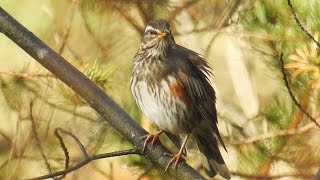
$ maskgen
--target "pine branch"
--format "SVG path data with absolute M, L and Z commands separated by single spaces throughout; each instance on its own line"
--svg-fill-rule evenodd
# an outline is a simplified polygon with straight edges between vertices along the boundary
M 168 150 L 157 141 L 154 145 L 148 144 L 145 151 L 143 151 L 143 143 L 140 139 L 140 137 L 147 134 L 147 132 L 131 119 L 127 113 L 125 112 L 108 96 L 91 81 L 79 71 L 67 62 L 64 58 L 60 56 L 34 35 L 19 23 L 0 7 L 0 31 L 19 46 L 32 57 L 36 60 L 77 93 L 94 109 L 103 117 L 120 133 L 131 143 L 133 144 L 140 154 L 147 158 L 161 170 L 164 170 L 167 164 L 170 160 L 170 157 L 164 155 Z M 182 160 L 178 165 L 176 170 L 172 167 L 168 169 L 167 173 L 176 179 L 204 179 L 200 174 L 184 162 Z
M 290 0 L 287 0 L 288 4 L 296 22 L 301 30 L 313 41 L 315 42 L 318 47 L 319 49 L 320 47 L 320 43 L 308 32 L 309 31 L 305 29 L 302 25 L 295 12 L 292 5 Z
M 285 81 L 285 85 L 288 91 L 290 96 L 294 103 L 308 118 L 316 125 L 320 128 L 320 126 L 315 118 L 310 115 L 311 114 L 307 112 L 297 100 L 294 95 L 290 87 L 288 80 L 283 64 L 284 64 L 283 61 L 283 53 L 281 53 L 280 57 L 279 61 L 280 59 L 280 64 L 281 72 L 283 76 L 283 80 Z
M 34 78 L 55 78 L 55 76 L 51 74 L 40 74 L 28 73 L 24 73 L 14 72 L 4 71 L 0 70 L 0 74 L 3 74 L 13 76 L 17 78 L 31 79 Z

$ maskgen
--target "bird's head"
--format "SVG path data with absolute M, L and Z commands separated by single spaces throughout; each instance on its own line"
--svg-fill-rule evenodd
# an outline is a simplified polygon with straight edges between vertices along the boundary
M 157 20 L 153 20 L 149 21 L 145 29 L 142 40 L 141 47 L 139 47 L 143 50 L 150 50 L 154 52 L 155 53 L 159 53 L 165 51 L 170 46 L 175 44 L 173 36 L 172 36 L 169 23 L 165 20 L 164 19 L 161 19 Z

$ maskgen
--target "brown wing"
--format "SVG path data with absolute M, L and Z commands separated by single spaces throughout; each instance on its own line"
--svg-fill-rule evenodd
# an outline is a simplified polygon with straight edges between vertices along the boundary
M 217 114 L 215 104 L 215 92 L 213 88 L 209 82 L 210 68 L 206 61 L 202 58 L 197 53 L 185 48 L 181 46 L 177 46 L 171 55 L 172 55 L 171 59 L 175 64 L 177 68 L 175 72 L 177 73 L 178 80 L 180 84 L 184 89 L 192 103 L 195 104 L 197 109 L 201 115 L 201 116 L 207 123 L 216 135 L 223 146 L 226 149 L 217 127 Z

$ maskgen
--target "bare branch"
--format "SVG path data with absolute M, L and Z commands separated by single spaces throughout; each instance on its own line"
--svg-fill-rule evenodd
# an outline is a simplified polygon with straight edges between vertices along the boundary
M 285 85 L 288 91 L 290 96 L 294 103 L 308 118 L 315 124 L 320 128 L 320 126 L 315 118 L 310 115 L 302 106 L 297 100 L 294 95 L 290 87 L 287 77 L 284 67 L 283 58 L 283 54 L 282 51 L 280 57 L 279 61 L 280 59 L 280 64 L 281 72 L 283 76 L 283 80 L 285 81 Z
M 315 42 L 318 47 L 319 48 L 320 48 L 320 44 L 307 30 L 303 27 L 296 14 L 294 10 L 290 0 L 287 0 L 288 4 L 293 15 L 296 22 L 302 31 L 313 41 Z
M 90 162 L 95 160 L 112 157 L 121 156 L 125 155 L 136 154 L 140 155 L 140 151 L 136 149 L 131 149 L 122 151 L 118 151 L 110 153 L 106 153 L 89 156 L 88 155 L 83 145 L 77 137 L 72 133 L 61 128 L 56 128 L 55 130 L 55 134 L 58 138 L 61 146 L 65 154 L 66 158 L 65 165 L 65 169 L 54 173 L 50 173 L 50 174 L 28 179 L 31 180 L 38 180 L 43 179 L 54 178 L 58 177 L 61 178 L 65 177 L 65 175 L 78 169 L 84 166 Z M 69 154 L 61 136 L 60 136 L 59 132 L 61 132 L 73 138 L 79 147 L 81 151 L 83 156 L 83 160 L 70 167 L 69 167 L 68 163 L 69 163 Z
M 64 130 L 60 128 L 56 128 L 54 131 L 55 136 L 58 138 L 60 145 L 64 153 L 65 157 L 65 170 L 69 168 L 69 165 L 70 159 L 68 150 L 64 143 L 63 138 L 60 136 L 59 131 L 60 129 L 63 133 L 64 131 Z M 62 178 L 66 176 L 66 173 L 65 173 L 59 178 Z M 74 134 L 70 135 L 73 139 L 75 136 L 71 136 Z M 68 135 L 70 134 L 66 133 L 64 134 L 68 134 Z M 76 141 L 77 143 L 79 142 L 77 141 Z M 76 137 L 75 139 L 77 139 Z

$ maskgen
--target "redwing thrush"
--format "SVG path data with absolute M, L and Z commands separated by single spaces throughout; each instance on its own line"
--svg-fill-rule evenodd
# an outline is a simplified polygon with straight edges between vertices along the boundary
M 186 48 L 176 44 L 170 30 L 170 26 L 166 20 L 152 20 L 148 24 L 145 30 L 140 47 L 133 60 L 133 70 L 131 78 L 131 90 L 134 98 L 139 107 L 145 115 L 160 131 L 154 135 L 149 134 L 141 138 L 145 140 L 144 147 L 148 141 L 154 142 L 159 136 L 163 132 L 172 140 L 174 144 L 180 147 L 180 151 L 173 156 L 166 169 L 173 163 L 176 165 L 183 154 L 187 140 L 190 134 L 194 137 L 203 158 L 203 164 L 206 174 L 211 177 L 215 176 L 217 172 L 226 179 L 230 179 L 229 171 L 219 151 L 217 138 L 225 149 L 225 147 L 217 127 L 217 116 L 215 104 L 215 91 L 209 82 L 210 70 L 208 63 L 195 52 Z M 186 136 L 182 143 L 179 136 L 186 133 Z

